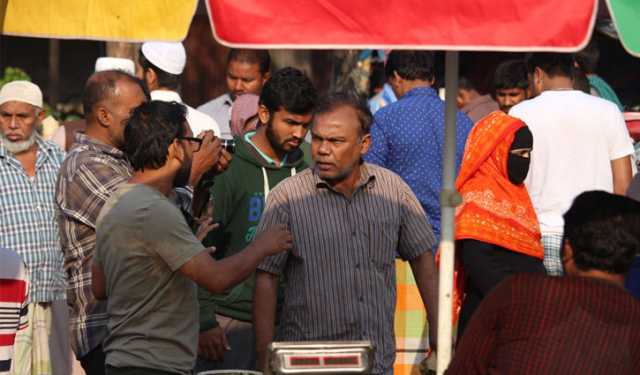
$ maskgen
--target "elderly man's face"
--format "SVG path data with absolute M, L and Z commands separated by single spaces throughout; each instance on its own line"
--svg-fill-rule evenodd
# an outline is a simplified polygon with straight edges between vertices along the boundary
M 35 141 L 36 130 L 44 116 L 44 112 L 32 105 L 27 103 L 16 101 L 10 101 L 0 105 L 0 129 L 2 133 L 2 140 L 9 151 L 15 154 L 23 152 L 30 148 Z
M 326 181 L 338 182 L 344 180 L 351 175 L 359 164 L 363 155 L 368 151 L 371 136 L 361 134 L 361 127 L 356 110 L 348 106 L 341 106 L 329 112 L 318 115 L 314 121 L 312 129 L 312 157 L 315 163 L 319 176 Z

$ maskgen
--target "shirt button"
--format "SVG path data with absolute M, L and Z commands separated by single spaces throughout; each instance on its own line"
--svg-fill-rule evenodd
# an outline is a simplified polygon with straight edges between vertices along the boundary
M 360 268 L 360 264 L 358 262 L 355 266 L 356 269 L 359 269 Z
M 363 302 L 364 301 L 363 296 L 360 296 L 359 299 L 360 302 Z

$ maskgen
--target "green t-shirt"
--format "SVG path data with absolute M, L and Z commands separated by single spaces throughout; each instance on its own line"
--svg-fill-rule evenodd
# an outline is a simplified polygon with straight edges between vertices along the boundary
M 142 184 L 125 184 L 105 203 L 97 222 L 97 241 L 95 260 L 103 269 L 106 279 L 107 305 L 109 316 L 109 335 L 103 343 L 107 364 L 116 367 L 140 367 L 188 374 L 192 369 L 197 355 L 198 323 L 198 308 L 195 283 L 179 273 L 178 269 L 194 256 L 205 249 L 193 234 L 179 210 L 159 191 Z

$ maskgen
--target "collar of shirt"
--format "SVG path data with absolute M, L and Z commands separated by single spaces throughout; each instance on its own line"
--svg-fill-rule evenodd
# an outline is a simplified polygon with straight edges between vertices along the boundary
M 425 87 L 417 87 L 412 89 L 406 93 L 403 97 L 404 98 L 408 98 L 414 96 L 429 96 L 438 97 L 438 95 L 436 91 L 431 87 Z
M 375 179 L 376 177 L 374 173 L 371 169 L 367 167 L 367 164 L 363 162 L 360 167 L 360 178 L 354 190 L 354 196 L 357 191 L 366 186 L 370 189 L 374 187 Z M 317 189 L 326 188 L 336 193 L 343 195 L 342 193 L 338 192 L 326 181 L 321 178 L 318 173 L 317 168 L 313 167 L 313 176 L 315 185 Z
M 244 137 L 244 140 L 252 146 L 265 161 L 271 165 L 276 166 L 278 166 L 276 162 L 271 158 L 267 155 L 254 144 L 251 139 L 256 133 L 257 132 L 253 131 L 251 132 L 247 132 Z M 282 159 L 280 163 L 280 167 L 286 164 L 288 155 L 285 155 Z
M 122 151 L 114 147 L 101 142 L 82 133 L 76 133 L 76 144 L 85 146 L 89 148 L 95 149 L 96 151 L 110 155 L 118 159 L 125 159 L 126 157 Z
M 229 93 L 225 93 L 224 95 L 223 93 L 223 104 L 227 106 L 231 107 L 233 103 L 233 100 L 230 94 Z
M 55 146 L 51 143 L 45 141 L 39 136 L 41 135 L 36 135 L 36 144 L 38 145 L 37 162 L 40 162 L 41 157 L 51 157 L 53 154 Z M 14 155 L 9 152 L 4 146 L 4 142 L 0 141 L 0 158 L 4 160 L 15 159 Z
M 177 92 L 173 91 L 165 90 L 153 90 L 155 91 L 151 91 L 150 95 L 152 100 L 155 100 L 167 102 L 171 102 L 176 101 L 174 102 L 182 103 L 182 100 L 180 96 Z

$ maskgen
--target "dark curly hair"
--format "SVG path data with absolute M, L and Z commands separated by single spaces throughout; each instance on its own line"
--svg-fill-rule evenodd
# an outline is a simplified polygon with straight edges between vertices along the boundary
M 314 119 L 319 115 L 330 112 L 338 108 L 345 106 L 353 108 L 356 112 L 360 123 L 360 134 L 365 135 L 370 133 L 372 119 L 372 115 L 366 101 L 363 99 L 353 94 L 346 92 L 337 92 L 321 98 L 318 104 L 314 110 Z
M 124 130 L 124 152 L 131 164 L 134 171 L 140 171 L 146 168 L 155 169 L 162 167 L 166 162 L 169 147 L 176 137 L 185 136 L 187 131 L 186 112 L 186 107 L 182 104 L 174 102 L 151 101 L 142 104 L 135 109 Z
M 435 75 L 435 54 L 431 51 L 392 50 L 389 55 L 385 67 L 385 72 L 387 79 L 392 78 L 394 71 L 402 78 L 408 80 L 422 80 L 429 81 L 434 79 Z
M 308 77 L 301 71 L 295 68 L 290 67 L 286 67 L 275 72 L 271 78 L 267 81 L 262 90 L 259 101 L 259 105 L 264 105 L 269 111 L 271 115 L 282 108 L 291 113 L 301 115 L 310 113 L 313 109 L 316 103 L 318 95 L 317 91 Z
M 571 246 L 573 250 L 573 258 L 577 267 L 582 270 L 596 269 L 613 274 L 625 274 L 629 269 L 635 257 L 640 251 L 640 203 L 629 198 L 600 191 L 591 191 L 580 194 L 574 201 L 571 207 L 564 215 L 564 238 Z
M 528 54 L 525 59 L 528 73 L 532 75 L 536 67 L 540 68 L 544 72 L 551 77 L 562 76 L 560 77 L 574 78 L 574 72 L 573 64 L 574 60 L 574 55 L 569 53 L 545 52 L 537 52 Z
M 514 60 L 505 61 L 499 64 L 495 72 L 493 81 L 494 89 L 498 90 L 503 89 L 510 89 L 517 88 L 526 90 L 529 86 L 526 63 L 522 60 Z

